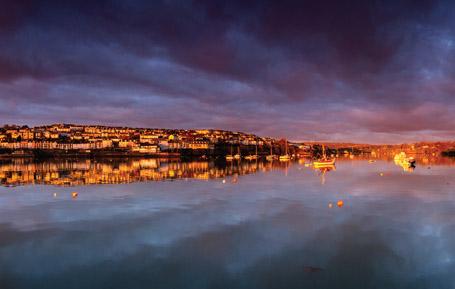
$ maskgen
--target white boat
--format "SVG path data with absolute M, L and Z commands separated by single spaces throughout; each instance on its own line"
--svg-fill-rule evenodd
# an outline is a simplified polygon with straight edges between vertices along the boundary
M 400 152 L 400 153 L 395 155 L 394 157 L 394 161 L 396 165 L 400 166 L 406 171 L 412 171 L 415 167 L 416 160 L 412 157 L 407 157 L 406 153 L 404 152 Z
M 232 154 L 232 146 L 231 144 L 230 150 L 230 154 L 226 155 L 226 157 L 225 157 L 227 161 L 232 161 L 234 158 Z
M 271 161 L 272 161 L 277 159 L 277 156 L 273 155 L 267 155 L 266 158 L 266 160 Z
M 395 155 L 394 157 L 394 161 L 397 162 L 408 162 L 409 164 L 413 164 L 415 163 L 415 159 L 412 157 L 407 157 L 406 153 L 404 152 L 400 152 L 400 153 Z
M 291 157 L 288 153 L 288 143 L 286 139 L 285 144 L 285 153 L 284 155 L 280 155 L 279 158 L 280 161 L 288 161 L 292 158 Z
M 273 145 L 271 141 L 270 146 L 270 154 L 266 156 L 266 160 L 271 161 L 276 160 L 277 158 L 277 156 L 273 154 Z
M 239 160 L 241 159 L 240 146 L 240 139 L 239 142 L 238 150 L 237 154 L 234 155 L 234 159 Z
M 257 148 L 257 143 L 255 146 L 255 154 L 253 155 L 249 155 L 244 158 L 247 160 L 254 160 L 258 159 Z
M 288 161 L 292 158 L 287 154 L 283 155 L 280 155 L 279 158 L 280 161 Z
M 335 165 L 335 158 L 328 158 L 326 155 L 325 151 L 325 147 L 326 146 L 322 145 L 322 158 L 318 160 L 313 162 L 313 166 L 316 168 L 331 167 Z
M 332 159 L 323 159 L 316 161 L 313 162 L 313 166 L 315 167 L 332 166 L 335 164 L 335 160 L 334 158 Z

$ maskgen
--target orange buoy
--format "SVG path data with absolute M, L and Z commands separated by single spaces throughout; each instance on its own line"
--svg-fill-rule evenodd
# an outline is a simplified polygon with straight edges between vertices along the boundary
M 77 198 L 78 197 L 78 193 L 76 192 L 72 192 L 71 196 L 72 194 L 72 198 Z
M 343 208 L 344 202 L 341 200 L 340 200 L 337 202 L 337 206 L 341 208 L 342 206 Z

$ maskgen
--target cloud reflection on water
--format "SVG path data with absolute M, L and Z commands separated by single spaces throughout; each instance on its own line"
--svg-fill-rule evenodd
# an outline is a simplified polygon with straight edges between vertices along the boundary
M 455 281 L 452 273 L 454 269 L 455 225 L 453 188 L 440 180 L 454 181 L 453 167 L 437 167 L 438 174 L 428 170 L 416 170 L 417 175 L 405 174 L 391 163 L 381 162 L 373 165 L 363 161 L 339 162 L 337 170 L 328 173 L 326 185 L 321 185 L 319 177 L 314 171 L 296 164 L 291 165 L 286 175 L 282 169 L 241 176 L 238 183 L 222 184 L 220 180 L 137 183 L 133 184 L 74 187 L 31 186 L 0 189 L 0 213 L 2 238 L 0 242 L 0 279 L 7 288 L 106 288 L 308 288 L 451 288 Z M 346 201 L 343 208 L 328 208 L 327 204 L 340 199 Z M 76 201 L 64 196 L 72 190 L 80 191 L 80 197 Z M 57 188 L 62 198 L 53 199 L 49 191 Z M 304 269 L 308 266 L 324 269 L 316 273 Z M 387 172 L 384 177 L 379 177 L 378 170 Z

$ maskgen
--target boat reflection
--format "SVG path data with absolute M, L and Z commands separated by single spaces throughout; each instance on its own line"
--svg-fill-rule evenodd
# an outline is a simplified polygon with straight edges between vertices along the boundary
M 323 166 L 313 166 L 314 170 L 318 171 L 318 172 L 320 176 L 320 181 L 322 185 L 324 185 L 326 181 L 325 176 L 326 173 L 330 171 L 335 171 L 336 169 L 335 165 L 327 165 Z

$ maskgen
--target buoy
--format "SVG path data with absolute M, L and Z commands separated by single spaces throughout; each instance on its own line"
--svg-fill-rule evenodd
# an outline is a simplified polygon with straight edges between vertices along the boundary
M 328 205 L 329 208 L 332 208 L 333 206 L 332 202 L 331 204 L 330 202 Z
M 72 192 L 71 196 L 72 194 L 72 198 L 77 198 L 78 197 L 78 193 L 76 192 Z
M 341 200 L 340 200 L 337 202 L 337 206 L 341 208 L 342 206 L 343 208 L 344 202 Z
M 53 193 L 53 197 L 57 197 L 57 193 Z
M 223 178 L 222 183 L 225 184 L 226 182 L 225 178 L 224 180 Z

